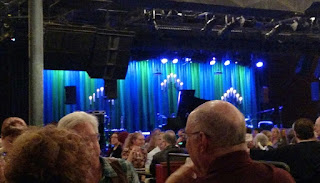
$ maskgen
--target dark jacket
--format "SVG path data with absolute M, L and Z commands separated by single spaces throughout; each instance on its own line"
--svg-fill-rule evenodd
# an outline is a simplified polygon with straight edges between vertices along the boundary
M 157 153 L 153 156 L 152 162 L 150 166 L 150 172 L 155 178 L 156 174 L 156 164 L 160 164 L 161 162 L 165 162 L 167 161 L 168 153 L 184 153 L 184 150 L 179 148 L 173 145 L 169 145 L 163 150 Z
M 110 157 L 119 158 L 121 158 L 122 148 L 122 147 L 120 144 L 114 151 L 113 147 L 111 148 Z
M 253 150 L 250 151 L 250 155 L 253 159 L 257 160 L 261 160 L 278 161 L 283 162 L 289 165 L 291 174 L 295 179 L 297 183 L 311 183 L 320 182 L 320 143 L 317 141 L 309 141 L 307 142 L 301 142 L 297 144 L 285 146 L 267 151 Z

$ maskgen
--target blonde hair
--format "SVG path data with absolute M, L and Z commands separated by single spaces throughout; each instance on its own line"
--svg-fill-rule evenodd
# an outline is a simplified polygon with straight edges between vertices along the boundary
M 130 133 L 126 139 L 124 144 L 123 148 L 127 148 L 130 149 L 130 147 L 132 147 L 134 143 L 134 142 L 138 137 L 138 136 L 142 135 L 143 136 L 141 132 L 133 132 L 135 133 Z

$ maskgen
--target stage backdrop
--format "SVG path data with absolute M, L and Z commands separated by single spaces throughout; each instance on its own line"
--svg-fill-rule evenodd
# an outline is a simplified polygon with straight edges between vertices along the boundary
M 179 89 L 192 89 L 196 91 L 195 96 L 202 99 L 213 100 L 213 99 L 220 100 L 222 95 L 232 86 L 243 98 L 242 104 L 237 107 L 246 115 L 256 114 L 257 107 L 255 83 L 254 73 L 254 69 L 234 64 L 226 66 L 219 62 L 214 65 L 209 65 L 209 63 L 190 63 L 180 62 L 174 65 L 170 61 L 164 65 L 158 60 L 148 60 L 144 61 L 130 61 L 127 74 L 125 80 L 118 80 L 117 92 L 118 98 L 114 100 L 109 100 L 96 91 L 105 85 L 103 79 L 90 79 L 87 73 L 83 71 L 62 71 L 44 70 L 44 116 L 45 124 L 53 121 L 57 121 L 66 114 L 78 110 L 88 111 L 89 110 L 105 110 L 110 120 L 109 128 L 124 128 L 131 132 L 137 130 L 151 130 L 158 125 L 160 116 L 167 117 L 175 115 L 177 111 L 177 102 Z M 65 86 L 76 86 L 76 104 L 65 104 Z M 94 100 L 89 101 L 89 96 L 93 96 L 95 92 Z M 163 81 L 163 86 L 160 85 Z

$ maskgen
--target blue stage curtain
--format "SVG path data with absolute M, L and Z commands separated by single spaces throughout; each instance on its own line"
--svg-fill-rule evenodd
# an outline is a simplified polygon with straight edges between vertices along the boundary
M 172 73 L 176 75 L 176 79 L 180 79 L 183 84 L 180 89 L 192 89 L 196 91 L 195 96 L 203 99 L 212 100 L 220 100 L 221 96 L 232 86 L 243 98 L 243 103 L 237 107 L 246 115 L 256 114 L 257 107 L 254 71 L 252 68 L 234 64 L 226 66 L 219 62 L 212 66 L 207 63 L 190 63 L 180 62 L 176 64 L 169 63 L 163 64 L 158 60 L 148 60 L 144 61 L 130 61 L 127 73 L 125 80 L 118 80 L 118 98 L 113 102 L 110 100 L 100 100 L 90 107 L 88 97 L 98 89 L 104 85 L 102 79 L 90 79 L 86 72 L 82 71 L 60 71 L 44 70 L 44 98 L 45 104 L 44 109 L 45 123 L 58 120 L 65 115 L 75 110 L 106 110 L 107 114 L 110 118 L 110 128 L 118 128 L 123 127 L 130 132 L 138 130 L 152 130 L 157 125 L 157 114 L 163 115 L 169 117 L 176 114 L 177 110 L 178 89 L 174 88 L 174 79 L 171 84 L 167 82 L 167 87 L 162 89 L 160 84 Z M 64 104 L 64 86 L 77 86 L 77 105 L 68 105 Z M 123 126 L 120 121 L 123 121 Z

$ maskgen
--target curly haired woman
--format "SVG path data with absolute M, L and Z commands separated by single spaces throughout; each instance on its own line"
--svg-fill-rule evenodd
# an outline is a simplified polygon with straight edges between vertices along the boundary
M 147 150 L 141 147 L 145 144 L 145 139 L 143 135 L 141 133 L 137 132 L 130 134 L 129 135 L 126 140 L 124 146 L 122 153 L 122 158 L 132 163 L 135 168 L 144 168 L 147 157 Z
M 5 178 L 7 183 L 72 183 L 76 182 L 79 183 L 83 183 L 87 182 L 86 178 L 88 174 L 87 172 L 90 168 L 90 158 L 92 154 L 92 150 L 87 146 L 83 138 L 76 134 L 64 129 L 58 129 L 53 126 L 47 126 L 43 128 L 32 128 L 17 138 L 14 143 L 12 151 L 8 156 L 8 161 L 6 164 L 4 171 Z

